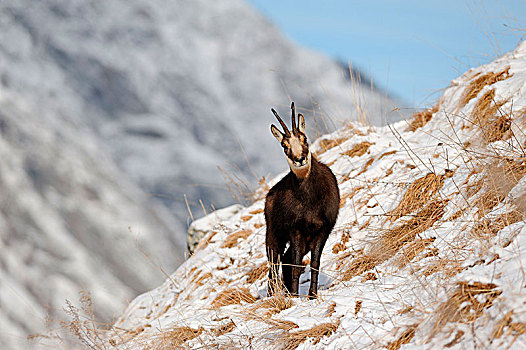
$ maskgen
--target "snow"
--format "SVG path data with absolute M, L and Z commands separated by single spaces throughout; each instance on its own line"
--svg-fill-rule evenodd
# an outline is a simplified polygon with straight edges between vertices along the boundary
M 439 102 L 439 107 L 427 124 L 413 131 L 409 130 L 409 121 L 402 121 L 383 127 L 351 125 L 324 136 L 324 140 L 347 139 L 319 155 L 320 160 L 330 165 L 339 182 L 343 202 L 336 226 L 324 250 L 321 269 L 325 276 L 317 301 L 293 297 L 291 306 L 273 314 L 267 314 L 266 275 L 247 282 L 253 269 L 266 264 L 264 237 L 263 198 L 216 225 L 211 226 L 202 246 L 159 287 L 136 298 L 115 324 L 107 339 L 118 349 L 137 348 L 141 343 L 168 349 L 167 338 L 183 326 L 201 330 L 197 336 L 184 342 L 188 348 L 214 347 L 267 349 L 284 347 L 290 339 L 325 323 L 337 325 L 336 330 L 318 339 L 306 338 L 297 349 L 375 349 L 385 347 L 396 349 L 474 349 L 485 348 L 520 349 L 526 346 L 524 331 L 526 316 L 525 272 L 526 226 L 524 220 L 524 147 L 526 136 L 523 132 L 526 109 L 526 44 L 522 43 L 518 48 L 489 64 L 471 69 L 452 83 Z M 504 115 L 511 119 L 508 132 L 487 143 L 485 134 L 499 122 L 483 125 L 471 114 L 491 89 L 496 92 L 492 102 L 502 105 L 488 117 L 496 119 Z M 232 289 L 246 288 L 257 300 L 239 302 L 219 307 L 212 305 L 218 295 Z M 462 101 L 465 92 L 473 89 L 476 79 L 486 74 L 504 71 L 509 67 L 509 74 L 500 80 L 487 82 L 467 104 Z M 373 267 L 345 276 L 360 258 L 373 258 Z M 372 144 L 363 155 L 353 157 L 343 154 L 364 141 Z M 249 235 L 230 247 L 224 245 L 227 237 L 242 230 L 249 231 Z M 231 321 L 235 326 L 219 335 L 214 331 Z M 406 239 L 395 250 L 389 244 L 402 236 Z M 422 187 L 416 187 L 428 174 L 433 181 Z M 408 212 L 399 208 L 406 202 L 415 206 Z M 308 282 L 307 270 L 301 278 L 303 289 Z M 311 149 L 318 150 L 322 141 L 316 141 Z M 410 202 L 406 198 L 411 191 L 416 191 Z M 281 326 L 286 320 L 290 328 Z

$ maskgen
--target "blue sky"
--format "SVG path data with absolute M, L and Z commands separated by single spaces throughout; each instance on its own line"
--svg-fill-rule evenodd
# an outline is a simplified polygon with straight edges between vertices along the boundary
M 388 87 L 391 92 L 415 107 L 426 107 L 438 98 L 440 90 L 448 86 L 450 81 L 471 67 L 485 63 L 514 48 L 521 39 L 526 39 L 526 0 L 504 1 L 447 0 L 435 1 L 357 0 L 353 1 L 333 0 L 305 0 L 301 1 L 279 0 L 247 0 L 278 26 L 292 40 L 304 46 L 321 52 L 328 56 L 349 62 L 372 77 L 379 87 Z

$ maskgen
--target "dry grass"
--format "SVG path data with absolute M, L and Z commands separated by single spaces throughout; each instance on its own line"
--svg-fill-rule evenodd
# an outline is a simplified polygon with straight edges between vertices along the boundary
M 270 297 L 262 299 L 254 304 L 252 308 L 253 311 L 260 309 L 265 309 L 264 313 L 266 317 L 270 317 L 272 315 L 276 314 L 293 306 L 294 305 L 293 300 L 284 293 L 277 293 Z
M 342 208 L 344 206 L 346 201 L 353 198 L 355 194 L 364 188 L 363 186 L 356 186 L 358 187 L 354 187 L 350 192 L 346 194 L 341 196 L 340 203 L 340 208 Z
M 330 317 L 335 313 L 336 305 L 338 305 L 334 302 L 332 302 L 329 306 L 325 314 L 326 317 Z
M 322 139 L 319 143 L 319 145 L 320 149 L 314 153 L 314 156 L 317 157 L 322 154 L 328 150 L 333 148 L 348 140 L 348 138 L 338 138 L 336 139 Z
M 464 282 L 459 282 L 457 288 L 453 294 L 449 297 L 447 301 L 441 304 L 436 311 L 437 312 L 435 322 L 431 332 L 430 339 L 439 332 L 447 323 L 454 322 L 472 323 L 483 314 L 484 310 L 490 307 L 495 299 L 503 292 L 494 288 L 498 287 L 491 283 L 486 283 L 476 282 L 472 283 Z
M 343 251 L 346 249 L 346 245 L 350 238 L 350 236 L 349 234 L 344 232 L 343 234 L 342 232 L 342 240 L 334 245 L 332 250 L 333 254 L 338 254 L 338 253 Z
M 356 174 L 356 177 L 366 172 L 371 164 L 376 160 L 374 158 L 370 158 L 366 163 L 360 172 Z
M 248 272 L 248 276 L 247 283 L 251 284 L 264 278 L 268 273 L 269 269 L 266 261 L 260 265 L 256 267 L 255 267 Z
M 277 278 L 270 281 L 270 288 L 273 292 L 273 296 L 265 298 L 257 302 L 251 307 L 251 311 L 254 312 L 259 309 L 266 309 L 265 316 L 269 317 L 274 314 L 278 313 L 291 307 L 294 305 L 293 299 L 289 295 L 286 290 L 281 278 Z
M 223 324 L 217 327 L 210 330 L 211 333 L 215 335 L 214 336 L 218 337 L 225 334 L 229 333 L 235 329 L 236 327 L 235 323 L 230 319 L 229 318 L 229 322 Z
M 407 244 L 402 248 L 403 252 L 398 258 L 398 259 L 393 262 L 393 265 L 399 268 L 403 268 L 425 249 L 427 246 L 435 241 L 435 238 L 429 238 L 425 239 L 418 239 L 414 241 Z
M 340 279 L 343 281 L 347 281 L 356 276 L 360 275 L 365 272 L 372 269 L 376 266 L 375 260 L 369 256 L 361 255 L 352 260 L 350 264 L 343 269 L 340 275 Z
M 411 326 L 407 329 L 394 341 L 387 344 L 386 348 L 389 350 L 397 350 L 404 344 L 405 344 L 409 343 L 414 336 L 415 335 L 415 331 L 418 325 L 417 326 L 416 324 Z
M 422 274 L 425 276 L 429 276 L 435 273 L 439 272 L 443 273 L 446 278 L 450 278 L 456 275 L 461 272 L 464 268 L 462 266 L 460 261 L 449 259 L 441 258 L 437 260 L 428 264 Z
M 509 67 L 503 71 L 497 72 L 490 72 L 483 75 L 479 75 L 476 79 L 472 80 L 468 86 L 466 87 L 460 100 L 458 108 L 464 107 L 471 99 L 475 98 L 478 94 L 484 87 L 488 85 L 492 85 L 497 82 L 504 80 L 513 75 L 509 74 Z
M 487 218 L 480 221 L 476 223 L 472 230 L 470 231 L 470 235 L 478 239 L 482 239 L 487 240 L 495 236 L 499 231 L 508 226 L 517 222 L 522 221 L 524 217 L 523 214 L 516 211 L 513 211 L 500 215 L 492 219 Z
M 362 307 L 363 301 L 361 300 L 357 300 L 355 304 L 355 305 L 354 315 L 357 315 L 360 311 Z
M 283 338 L 284 345 L 283 350 L 291 350 L 295 349 L 300 345 L 310 338 L 313 344 L 317 344 L 323 337 L 327 337 L 333 334 L 339 327 L 340 321 L 338 321 L 327 323 L 323 323 L 306 330 L 290 331 L 284 334 L 284 340 Z
M 481 218 L 491 211 L 496 206 L 501 203 L 512 189 L 526 173 L 526 165 L 515 160 L 505 159 L 497 163 L 492 163 L 486 166 L 484 180 L 484 184 L 476 188 L 485 188 L 485 192 L 473 201 L 473 206 L 478 208 L 478 217 Z M 518 203 L 520 208 L 520 200 Z
M 391 217 L 389 218 L 392 220 L 411 213 L 427 204 L 432 197 L 442 188 L 446 175 L 437 175 L 433 173 L 430 173 L 416 180 L 411 184 L 398 205 L 394 210 L 390 212 Z
M 449 348 L 460 342 L 464 334 L 465 333 L 461 330 L 460 330 L 456 332 L 454 339 L 453 339 L 448 343 L 444 345 L 444 347 Z
M 436 104 L 434 107 L 415 113 L 412 118 L 410 122 L 407 130 L 410 131 L 414 131 L 421 127 L 422 127 L 428 123 L 432 118 L 435 113 L 439 110 L 439 104 Z
M 66 301 L 65 313 L 72 319 L 69 321 L 62 321 L 61 324 L 63 328 L 78 338 L 86 348 L 96 350 L 105 348 L 105 334 L 109 328 L 109 326 L 95 321 L 93 302 L 90 293 L 82 291 L 84 292 L 80 292 L 80 299 L 81 307 L 79 308 L 75 306 L 70 302 Z M 141 330 L 131 331 L 129 335 L 135 336 L 144 330 L 144 327 Z
M 203 328 L 195 329 L 186 326 L 182 326 L 162 331 L 153 338 L 152 346 L 151 348 L 155 349 L 178 348 L 184 343 L 197 337 L 202 334 L 204 330 Z
M 504 329 L 510 325 L 512 320 L 511 315 L 512 317 L 513 311 L 511 310 L 500 320 L 496 323 L 492 332 L 491 338 L 490 342 L 501 337 L 504 333 Z
M 256 299 L 247 288 L 243 287 L 238 287 L 240 288 L 235 288 L 227 289 L 219 293 L 213 301 L 211 305 L 213 309 L 217 309 L 221 307 L 234 304 L 249 303 L 255 303 Z
M 444 214 L 444 209 L 448 201 L 437 199 L 430 202 L 413 217 L 400 225 L 386 231 L 377 238 L 372 244 L 369 254 L 376 264 L 383 262 L 394 256 L 401 248 L 413 241 L 417 235 L 432 227 Z
M 228 235 L 225 240 L 222 246 L 220 247 L 225 248 L 231 248 L 237 245 L 238 244 L 238 240 L 242 239 L 246 239 L 249 235 L 253 233 L 253 231 L 249 229 L 245 229 L 247 230 L 242 230 L 236 231 Z
M 197 286 L 202 286 L 205 282 L 208 279 L 212 277 L 212 273 L 211 272 L 207 272 L 207 273 L 201 275 L 200 271 L 194 278 L 191 282 Z
M 194 250 L 194 253 L 200 250 L 205 249 L 212 240 L 215 235 L 216 235 L 218 231 L 212 231 L 211 233 L 201 239 L 201 240 L 197 246 Z
M 481 132 L 481 141 L 486 145 L 495 141 L 508 139 L 510 137 L 511 119 L 509 115 L 499 114 L 498 111 L 506 101 L 500 102 L 495 102 L 495 90 L 493 89 L 487 91 L 477 102 L 472 111 L 471 118 L 472 123 L 480 128 Z
M 366 153 L 369 148 L 372 144 L 372 143 L 365 141 L 362 142 L 354 146 L 349 150 L 341 154 L 351 157 L 357 157 L 361 156 Z

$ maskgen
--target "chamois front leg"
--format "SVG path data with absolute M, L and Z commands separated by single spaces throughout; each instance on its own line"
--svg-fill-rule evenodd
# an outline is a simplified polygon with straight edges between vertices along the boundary
M 282 269 L 282 276 L 284 285 L 286 289 L 286 291 L 290 293 L 292 290 L 292 269 L 293 265 L 292 254 L 292 250 L 290 246 L 289 245 L 289 249 L 283 254 L 282 263 L 281 261 Z
M 278 283 L 282 283 L 279 278 L 279 273 L 280 253 L 277 242 L 273 239 L 267 235 L 266 243 L 267 251 L 267 259 L 269 263 L 269 270 L 268 281 L 267 296 L 271 296 L 275 293 L 275 289 L 278 288 Z
M 314 244 L 311 251 L 311 264 L 310 262 L 311 270 L 311 279 L 308 297 L 311 299 L 317 299 L 317 291 L 319 271 L 322 252 L 327 239 L 328 235 L 324 234 L 320 234 L 318 240 Z
M 289 249 L 291 250 L 292 260 L 292 280 L 290 293 L 294 296 L 299 296 L 299 280 L 300 276 L 304 270 L 302 262 L 303 257 L 306 252 L 306 248 L 305 243 L 299 231 L 295 231 L 292 235 Z

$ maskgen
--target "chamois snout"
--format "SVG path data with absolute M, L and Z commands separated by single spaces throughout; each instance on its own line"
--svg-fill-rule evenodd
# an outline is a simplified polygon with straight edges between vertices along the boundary
M 292 131 L 290 131 L 274 109 L 271 109 L 276 118 L 282 126 L 282 132 L 275 125 L 271 125 L 271 132 L 282 146 L 291 171 L 283 178 L 268 192 L 265 203 L 266 235 L 267 257 L 270 265 L 268 295 L 272 295 L 276 281 L 280 262 L 282 271 L 281 278 L 286 289 L 293 295 L 298 295 L 299 278 L 304 269 L 302 262 L 302 257 L 311 251 L 311 281 L 309 291 L 309 298 L 315 298 L 317 294 L 317 283 L 322 250 L 335 224 L 339 209 L 340 199 L 338 185 L 335 177 L 331 170 L 324 164 L 316 160 L 310 151 L 305 130 L 305 121 L 303 115 L 299 114 L 297 126 L 294 102 L 291 106 Z

